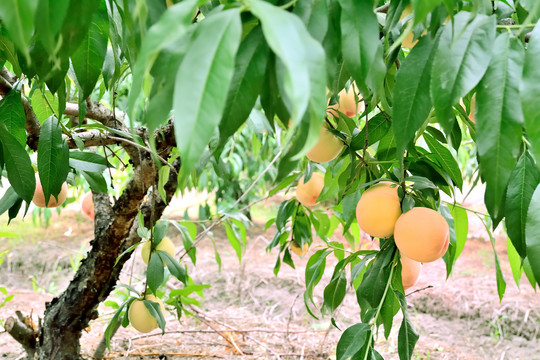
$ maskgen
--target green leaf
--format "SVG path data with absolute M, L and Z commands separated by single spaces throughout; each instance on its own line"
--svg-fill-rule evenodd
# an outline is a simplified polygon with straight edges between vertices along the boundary
M 500 301 L 502 301 L 505 291 L 506 285 L 500 264 L 499 258 L 495 248 L 495 239 L 492 232 L 490 230 L 488 223 L 490 221 L 485 221 L 484 224 L 486 231 L 489 235 L 492 248 L 494 255 L 496 271 L 496 275 L 497 289 Z M 486 216 L 487 220 L 490 218 Z
M 0 215 L 1 215 L 11 208 L 17 201 L 19 197 L 13 188 L 14 187 L 9 187 L 6 191 L 3 196 L 0 200 Z
M 537 281 L 535 280 L 535 276 L 532 269 L 531 265 L 529 261 L 529 260 L 528 256 L 527 258 L 523 259 L 523 269 L 528 280 L 534 290 L 536 290 Z
M 93 15 L 92 19 L 87 32 L 82 40 L 81 44 L 71 57 L 72 61 L 72 65 L 76 75 L 78 83 L 81 88 L 82 96 L 85 99 L 91 95 L 101 72 L 107 51 L 109 27 L 107 9 L 104 1 L 100 1 L 100 7 Z M 72 16 L 70 13 L 68 16 Z
M 42 92 L 39 88 L 33 94 L 31 100 L 32 107 L 40 123 L 43 124 L 47 118 L 54 115 L 54 111 L 58 108 L 58 98 L 56 97 L 49 91 Z
M 471 13 L 461 12 L 455 16 L 453 20 L 443 27 L 431 70 L 431 95 L 438 119 L 449 134 L 451 127 L 449 120 L 452 115 L 452 107 L 478 83 L 484 74 L 489 64 L 495 39 L 495 16 L 476 15 L 471 20 Z
M 157 290 L 162 283 L 164 279 L 164 264 L 162 260 L 156 251 L 153 251 L 150 258 L 147 269 L 147 284 L 154 294 L 156 294 Z
M 343 54 L 344 65 L 352 75 L 356 82 L 356 84 L 364 95 L 368 94 L 367 86 L 377 95 L 381 90 L 386 69 L 383 59 L 383 48 L 380 39 L 380 33 L 378 21 L 373 6 L 373 1 L 361 0 L 338 0 L 342 8 L 340 20 L 341 24 L 341 46 Z
M 322 249 L 315 252 L 309 259 L 305 269 L 306 290 L 304 294 L 304 301 L 307 309 L 311 315 L 315 317 L 311 312 L 308 302 L 311 302 L 311 304 L 315 305 L 313 299 L 313 291 L 315 287 L 321 280 L 326 266 L 326 257 L 333 251 L 327 250 Z
M 468 232 L 468 218 L 467 211 L 461 207 L 455 206 L 449 204 L 448 207 L 452 216 L 454 220 L 454 228 L 456 240 L 455 248 L 454 253 L 454 262 L 459 257 L 461 253 L 464 248 L 467 238 Z
M 291 120 L 294 127 L 300 127 L 297 132 L 301 132 L 301 138 L 298 142 L 298 135 L 287 155 L 290 164 L 304 156 L 315 143 L 319 135 L 319 129 L 326 113 L 325 78 L 320 75 L 325 73 L 325 56 L 324 51 L 320 43 L 313 39 L 300 19 L 296 16 L 280 8 L 259 0 L 249 0 L 249 4 L 253 14 L 261 20 L 264 36 L 269 46 L 278 58 L 276 62 L 276 72 L 280 93 L 284 95 L 283 100 L 291 116 Z
M 523 274 L 522 259 L 512 243 L 510 237 L 507 237 L 507 249 L 508 259 L 511 269 L 514 280 L 518 288 L 520 287 L 520 282 L 522 274 Z
M 162 334 L 166 333 L 165 332 L 165 326 L 166 322 L 159 303 L 149 300 L 144 299 L 143 302 L 145 306 L 150 313 L 157 321 L 159 328 L 162 330 Z
M 8 31 L 11 38 L 19 50 L 24 54 L 28 61 L 30 61 L 29 55 L 30 41 L 32 34 L 34 21 L 37 5 L 37 0 L 27 0 L 23 1 L 15 0 L 4 0 L 0 2 L 0 19 Z
M 176 141 L 182 157 L 182 172 L 187 175 L 196 164 L 211 138 L 221 118 L 225 105 L 227 95 L 226 91 L 233 76 L 235 56 L 240 42 L 241 32 L 240 12 L 236 9 L 232 9 L 209 16 L 196 28 L 192 42 L 177 72 L 174 94 L 175 133 Z
M 478 85 L 476 97 L 476 119 L 477 143 L 480 169 L 483 178 L 486 182 L 485 204 L 494 222 L 495 227 L 504 215 L 504 203 L 508 182 L 520 152 L 523 120 L 520 102 L 519 86 L 523 65 L 523 47 L 517 39 L 512 38 L 505 32 L 498 36 L 494 44 L 492 44 L 494 55 L 482 81 Z
M 54 117 L 51 117 L 46 120 L 41 129 L 38 147 L 38 151 L 37 164 L 39 176 L 45 199 L 50 199 L 51 195 L 56 199 L 61 190 L 63 185 L 66 180 L 69 170 L 68 162 L 69 154 L 68 145 L 62 137 L 62 129 L 58 120 Z
M 144 80 L 148 75 L 160 52 L 169 45 L 177 41 L 186 34 L 188 27 L 192 21 L 193 13 L 197 4 L 197 0 L 188 0 L 176 4 L 165 11 L 159 20 L 154 24 L 150 28 L 142 43 L 140 51 L 137 60 L 133 69 L 133 81 L 128 98 L 128 115 L 130 119 L 137 120 L 137 101 L 142 93 Z
M 436 52 L 432 52 L 435 42 L 430 36 L 423 36 L 402 63 L 400 68 L 396 75 L 396 84 L 394 90 L 394 101 L 392 122 L 392 126 L 396 139 L 397 150 L 398 154 L 403 154 L 403 152 L 414 138 L 416 132 L 426 120 L 431 110 L 432 104 L 429 92 L 429 88 L 431 77 L 431 69 L 433 57 Z
M 187 284 L 188 278 L 185 270 L 176 259 L 166 252 L 159 249 L 157 252 L 166 265 L 172 275 L 185 284 Z
M 229 222 L 224 223 L 225 227 L 227 236 L 229 242 L 235 251 L 239 261 L 240 263 L 241 261 L 243 249 L 242 243 L 240 242 L 239 237 L 237 233 L 233 227 Z
M 345 296 L 346 292 L 347 282 L 346 273 L 343 268 L 346 263 L 346 260 L 342 260 L 335 268 L 331 280 L 324 290 L 324 301 L 325 307 L 329 309 L 332 314 L 342 302 Z
M 399 291 L 394 291 L 394 294 L 397 296 L 402 310 L 403 316 L 402 324 L 401 324 L 398 335 L 398 352 L 400 360 L 408 360 L 412 358 L 415 345 L 419 338 L 419 336 L 413 328 L 411 323 L 407 314 L 407 304 L 404 295 Z
M 55 48 L 56 44 L 56 37 L 61 29 L 63 23 L 67 14 L 67 11 L 69 6 L 70 0 L 38 0 L 37 11 L 38 16 L 35 22 L 35 30 L 36 42 L 40 42 L 43 46 L 47 53 L 52 54 L 57 50 Z
M 361 299 L 365 299 L 371 307 L 376 308 L 383 299 L 387 283 L 388 283 L 392 266 L 392 259 L 394 255 L 394 246 L 389 246 L 379 252 L 373 262 L 372 266 L 368 268 L 356 293 L 359 304 L 361 303 Z
M 125 308 L 130 305 L 132 301 L 129 302 L 127 301 L 120 306 L 107 326 L 104 333 L 104 336 L 107 348 L 110 350 L 110 340 L 114 335 L 114 331 L 119 320 L 120 315 L 124 312 L 124 308 Z
M 107 193 L 108 189 L 107 188 L 107 183 L 105 179 L 101 173 L 91 172 L 80 170 L 80 173 L 85 179 L 88 183 L 92 191 L 92 192 L 99 193 Z
M 460 169 L 456 160 L 450 151 L 443 145 L 430 135 L 425 132 L 423 136 L 430 150 L 435 156 L 435 158 L 444 171 L 447 172 L 450 177 L 456 186 L 460 189 L 462 189 L 463 181 Z
M 31 163 L 29 156 L 24 147 L 10 133 L 4 125 L 0 122 L 0 142 L 2 146 L 4 159 L 7 172 L 7 176 L 10 183 L 13 188 L 18 195 L 29 204 L 33 197 L 36 185 L 34 170 Z
M 538 166 L 540 168 L 540 125 L 538 121 L 540 117 L 540 102 L 537 100 L 540 99 L 540 68 L 538 65 L 538 60 L 540 57 L 540 21 L 532 31 L 528 44 L 524 62 L 520 92 L 527 137 L 531 144 L 531 149 Z
M 337 345 L 336 354 L 336 359 L 341 360 L 356 359 L 354 356 L 360 352 L 368 340 L 371 333 L 371 328 L 369 324 L 362 323 L 358 323 L 350 327 L 344 331 Z
M 322 42 L 328 30 L 328 6 L 325 0 L 308 0 L 306 1 L 301 1 L 296 3 L 293 11 L 304 23 L 308 31 L 315 40 Z
M 534 160 L 527 150 L 520 157 L 515 167 L 511 172 L 506 195 L 505 208 L 505 222 L 507 226 L 507 233 L 512 243 L 516 250 L 522 258 L 526 258 L 526 245 L 525 234 L 527 214 L 530 202 L 533 195 L 534 191 L 540 182 L 540 172 L 537 167 Z
M 220 139 L 220 144 L 223 145 L 231 135 L 235 133 L 238 129 L 247 119 L 261 91 L 266 70 L 268 54 L 268 47 L 263 38 L 261 28 L 257 27 L 249 33 L 240 45 L 236 59 L 234 74 L 228 92 L 225 110 L 219 125 Z
M 368 120 L 367 125 L 363 128 L 361 132 L 353 136 L 350 146 L 351 150 L 358 150 L 362 149 L 365 145 L 367 135 L 368 144 L 372 145 L 379 141 L 386 136 L 389 132 L 391 126 L 391 122 L 386 118 L 384 114 L 379 113 L 374 116 Z
M 91 172 L 102 173 L 107 167 L 107 162 L 106 158 L 99 154 L 92 152 L 85 151 L 71 150 L 69 153 L 69 166 L 75 169 L 80 170 L 87 172 Z
M 537 186 L 531 199 L 527 215 L 525 233 L 527 258 L 537 283 L 540 283 L 540 186 Z
M 21 93 L 19 88 L 12 88 L 9 92 L 0 102 L 0 124 L 3 124 L 8 132 L 18 141 L 20 145 L 25 146 L 27 137 L 26 135 L 25 128 L 26 119 L 24 110 L 21 99 Z

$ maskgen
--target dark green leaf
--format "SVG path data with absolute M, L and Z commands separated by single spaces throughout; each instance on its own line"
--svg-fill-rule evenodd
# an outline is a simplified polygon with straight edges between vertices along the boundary
M 452 107 L 478 83 L 484 74 L 489 64 L 492 53 L 492 49 L 495 38 L 495 16 L 476 15 L 472 20 L 469 13 L 460 11 L 453 20 L 443 27 L 431 71 L 431 95 L 438 119 L 448 133 L 451 129 L 449 120 L 452 115 Z
M 336 355 L 336 360 L 347 360 L 352 358 L 361 351 L 364 346 L 368 340 L 369 336 L 371 333 L 371 329 L 370 324 L 360 323 L 352 326 L 345 330 L 337 344 Z
M 51 195 L 56 199 L 61 190 L 63 185 L 66 180 L 69 170 L 68 162 L 69 154 L 67 143 L 62 138 L 62 129 L 58 120 L 54 117 L 51 117 L 46 120 L 41 129 L 38 147 L 38 151 L 37 164 L 39 176 L 45 199 L 50 199 Z
M 10 183 L 13 188 L 20 197 L 28 203 L 32 200 L 36 185 L 34 170 L 31 163 L 29 156 L 25 149 L 10 133 L 4 125 L 0 123 L 0 142 L 2 146 L 4 159 L 7 172 L 7 176 Z
M 306 286 L 306 290 L 304 294 L 304 300 L 307 309 L 311 312 L 308 302 L 309 301 L 314 305 L 313 298 L 313 290 L 322 278 L 326 265 L 326 257 L 333 251 L 329 250 L 318 250 L 311 256 L 306 265 L 305 274 Z
M 508 235 L 512 242 L 516 250 L 522 258 L 526 258 L 526 248 L 525 233 L 527 214 L 530 202 L 534 191 L 540 182 L 540 172 L 537 167 L 534 160 L 528 151 L 522 154 L 515 167 L 511 172 L 506 195 L 505 210 L 505 220 Z
M 147 270 L 147 284 L 154 294 L 156 294 L 157 290 L 162 283 L 164 279 L 164 264 L 158 253 L 154 251 L 151 255 L 148 265 Z
M 175 130 L 176 141 L 182 157 L 182 170 L 186 175 L 193 169 L 214 133 L 218 125 L 225 106 L 227 94 L 224 90 L 228 88 L 233 75 L 235 57 L 240 42 L 241 32 L 240 12 L 236 9 L 232 9 L 209 16 L 196 28 L 193 40 L 181 64 L 176 77 L 174 96 Z
M 82 40 L 81 44 L 71 57 L 72 61 L 72 65 L 76 75 L 78 83 L 81 88 L 82 96 L 85 99 L 91 95 L 101 72 L 107 51 L 109 27 L 107 9 L 104 1 L 100 1 L 100 8 L 94 13 L 87 32 Z
M 178 261 L 167 252 L 161 250 L 157 250 L 158 254 L 165 263 L 168 269 L 172 275 L 185 284 L 187 284 L 187 280 L 188 278 L 185 270 Z
M 324 292 L 324 301 L 325 307 L 329 309 L 332 314 L 342 302 L 344 298 L 346 293 L 347 281 L 346 274 L 342 267 L 336 265 L 332 278 L 329 284 L 325 287 Z
M 443 145 L 430 135 L 425 132 L 423 136 L 430 150 L 435 156 L 435 158 L 444 171 L 447 172 L 450 177 L 456 186 L 460 189 L 462 189 L 463 181 L 460 169 L 456 160 L 450 151 Z
M 104 336 L 107 348 L 110 349 L 110 341 L 114 334 L 120 315 L 124 313 L 124 308 L 131 303 L 126 301 L 120 306 L 109 323 L 106 328 L 103 336 Z
M 342 0 L 338 0 L 342 8 L 341 15 L 341 42 L 344 64 L 355 80 L 356 84 L 364 95 L 368 94 L 366 86 L 378 95 L 382 87 L 385 70 L 385 66 L 383 60 L 383 50 L 380 38 L 379 26 L 376 15 L 374 11 L 372 1 Z
M 72 150 L 69 153 L 69 166 L 75 169 L 90 172 L 102 173 L 107 167 L 107 162 L 106 158 L 99 154 L 93 152 Z
M 426 120 L 431 110 L 432 105 L 429 93 L 429 86 L 431 78 L 431 68 L 433 60 L 433 54 L 437 53 L 431 51 L 436 41 L 427 36 L 423 36 L 402 63 L 400 68 L 396 76 L 396 84 L 394 90 L 394 101 L 392 123 L 393 130 L 396 135 L 397 154 L 402 154 L 409 144 L 414 138 L 416 132 Z
M 21 146 L 25 146 L 27 137 L 26 135 L 25 128 L 26 119 L 24 110 L 21 99 L 21 91 L 17 88 L 13 88 L 9 92 L 0 102 L 0 124 L 3 124 L 8 132 L 18 141 Z
M 366 140 L 366 134 L 368 138 L 368 144 L 371 145 L 379 141 L 388 134 L 391 126 L 391 122 L 386 118 L 384 114 L 378 113 L 370 119 L 361 131 L 353 137 L 350 146 L 351 150 L 357 150 L 361 149 L 365 146 Z
M 365 299 L 372 308 L 377 308 L 383 299 L 386 287 L 388 282 L 391 281 L 390 277 L 392 265 L 392 259 L 394 255 L 394 247 L 389 246 L 385 249 L 380 251 L 374 261 L 372 266 L 368 268 L 356 293 L 358 299 Z
M 257 27 L 249 33 L 240 45 L 236 59 L 234 74 L 228 92 L 225 110 L 219 125 L 220 137 L 220 143 L 224 144 L 227 140 L 247 119 L 253 107 L 262 88 L 266 69 L 268 54 L 268 47 L 264 41 L 260 27 Z
M 88 172 L 81 170 L 80 171 L 81 175 L 85 178 L 89 185 L 92 191 L 96 193 L 107 193 L 108 189 L 107 188 L 107 183 L 105 179 L 101 173 L 92 172 Z
M 150 313 L 157 321 L 159 327 L 162 331 L 162 334 L 166 333 L 165 332 L 165 326 L 166 322 L 159 303 L 149 300 L 144 299 L 143 302 L 145 306 Z
M 504 202 L 510 174 L 515 165 L 520 152 L 521 144 L 523 118 L 520 103 L 519 86 L 523 65 L 523 47 L 517 39 L 511 38 L 508 33 L 500 34 L 492 46 L 494 54 L 484 77 L 479 84 L 476 96 L 476 118 L 477 142 L 480 170 L 486 182 L 485 203 L 495 225 L 501 220 L 504 214 Z
M 408 360 L 412 358 L 414 348 L 419 337 L 412 325 L 409 319 L 407 309 L 407 305 L 404 294 L 399 291 L 394 291 L 394 293 L 398 298 L 403 315 L 403 319 L 398 335 L 398 352 L 400 360 Z

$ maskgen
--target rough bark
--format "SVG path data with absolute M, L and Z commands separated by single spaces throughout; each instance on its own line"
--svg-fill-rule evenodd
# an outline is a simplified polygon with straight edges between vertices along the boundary
M 177 187 L 177 176 L 181 163 L 179 158 L 172 164 L 176 171 L 171 172 L 169 180 L 165 187 L 168 199 L 165 203 L 155 191 L 149 191 L 158 181 L 158 168 L 147 150 L 122 138 L 117 133 L 115 142 L 120 144 L 129 155 L 134 168 L 129 181 L 121 196 L 111 205 L 108 194 L 93 194 L 96 217 L 94 221 L 94 238 L 90 243 L 91 249 L 81 263 L 77 272 L 65 291 L 46 305 L 46 309 L 38 331 L 31 334 L 23 320 L 9 320 L 12 336 L 23 345 L 30 359 L 36 357 L 41 360 L 71 360 L 80 358 L 80 339 L 83 331 L 88 325 L 90 321 L 98 317 L 97 307 L 110 294 L 119 278 L 122 267 L 132 254 L 127 254 L 114 265 L 119 255 L 132 245 L 141 240 L 137 233 L 136 214 L 142 209 L 146 227 L 151 227 L 160 217 Z M 88 102 L 86 117 L 96 120 L 113 129 L 128 132 L 123 123 L 114 112 L 97 103 Z M 154 134 L 157 153 L 163 159 L 167 159 L 175 143 L 173 127 L 170 122 Z M 26 114 L 26 130 L 32 141 L 28 143 L 32 149 L 36 149 L 39 138 L 40 127 L 29 101 L 22 95 L 23 104 Z M 100 145 L 110 141 L 105 133 L 97 134 L 88 131 L 81 133 L 81 137 L 85 137 L 85 146 Z M 0 73 L 0 95 L 4 95 L 11 90 L 14 79 L 4 67 Z M 65 114 L 72 116 L 78 116 L 78 106 L 67 103 Z M 143 128 L 136 132 L 147 143 L 148 135 Z M 149 193 L 150 199 L 149 203 L 154 205 L 143 204 L 143 198 Z

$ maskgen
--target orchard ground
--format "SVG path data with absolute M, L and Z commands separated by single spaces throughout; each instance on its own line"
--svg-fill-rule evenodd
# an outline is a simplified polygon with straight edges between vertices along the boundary
M 281 196 L 269 200 L 254 209 L 255 226 L 249 230 L 247 247 L 241 265 L 229 244 L 223 229 L 217 228 L 213 235 L 222 260 L 221 272 L 216 264 L 211 239 L 204 239 L 197 248 L 197 268 L 190 266 L 190 274 L 196 283 L 210 284 L 200 306 L 195 308 L 195 317 L 183 318 L 180 325 L 170 314 L 166 314 L 167 324 L 165 337 L 158 330 L 148 334 L 139 334 L 130 327 L 120 329 L 112 342 L 108 359 L 199 359 L 203 358 L 234 359 L 335 359 L 335 348 L 341 332 L 331 326 L 328 315 L 317 320 L 306 313 L 303 301 L 305 265 L 309 257 L 323 243 L 317 239 L 303 259 L 294 256 L 296 271 L 284 264 L 277 278 L 271 273 L 278 253 L 264 250 L 274 234 L 273 227 L 265 232 L 262 220 L 269 217 L 282 200 Z M 407 291 L 411 315 L 420 338 L 415 351 L 415 359 L 540 359 L 540 298 L 523 276 L 520 290 L 515 286 L 506 257 L 506 237 L 498 231 L 496 243 L 507 285 L 505 298 L 499 303 L 496 287 L 493 255 L 489 239 L 480 221 L 469 213 L 469 239 L 450 279 L 445 280 L 445 267 L 442 260 L 424 265 L 419 283 Z M 92 238 L 92 223 L 79 212 L 79 203 L 72 203 L 58 215 L 53 209 L 49 228 L 33 222 L 30 212 L 24 223 L 17 219 L 7 228 L 7 216 L 0 217 L 0 230 L 18 233 L 21 238 L 2 238 L 0 244 L 0 251 L 11 249 L 0 268 L 0 284 L 16 297 L 0 310 L 0 321 L 4 321 L 17 310 L 33 315 L 34 322 L 44 312 L 44 303 L 63 290 Z M 103 316 L 92 323 L 82 340 L 83 355 L 90 359 L 114 310 L 101 304 L 100 309 Z M 337 311 L 336 322 L 342 330 L 358 321 L 358 309 L 354 295 L 350 290 L 344 303 Z M 141 288 L 144 266 L 138 250 L 124 268 L 123 282 L 128 282 L 132 273 L 132 285 Z M 0 358 L 15 359 L 23 354 L 22 349 L 6 332 L 0 332 Z M 397 332 L 400 326 L 395 326 L 388 341 L 383 340 L 382 329 L 377 347 L 386 359 L 397 359 Z M 187 200 L 194 204 L 205 195 L 189 198 L 175 199 L 166 216 L 172 219 L 181 218 Z M 464 204 L 482 212 L 483 189 L 475 189 Z M 334 268 L 328 264 L 325 276 L 316 290 L 317 300 L 322 301 L 322 292 Z M 180 249 L 179 233 L 171 227 L 168 234 Z M 362 246 L 371 246 L 371 241 L 365 238 Z M 336 235 L 332 240 L 345 241 L 342 237 Z

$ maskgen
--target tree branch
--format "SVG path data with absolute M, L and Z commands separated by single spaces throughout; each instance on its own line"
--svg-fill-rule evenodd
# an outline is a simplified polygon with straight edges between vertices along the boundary
M 4 327 L 9 334 L 18 342 L 22 345 L 28 356 L 28 359 L 33 359 L 36 347 L 36 340 L 37 334 L 33 327 L 18 319 L 14 317 L 9 317 L 6 321 Z

